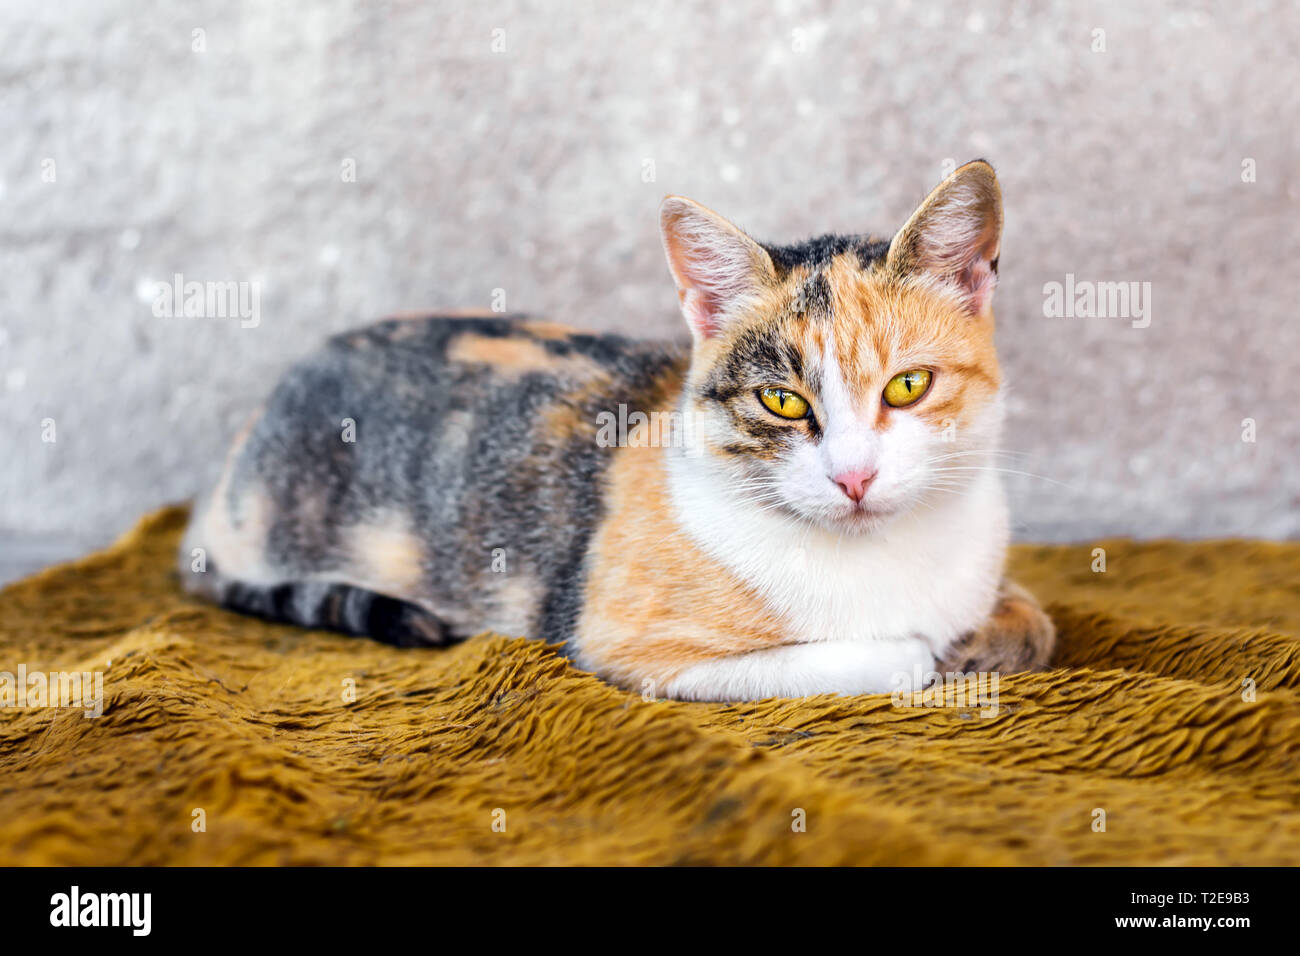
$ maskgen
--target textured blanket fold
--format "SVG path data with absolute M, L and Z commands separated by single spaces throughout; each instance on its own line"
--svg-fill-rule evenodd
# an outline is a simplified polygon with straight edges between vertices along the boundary
M 401 650 L 365 640 L 274 625 L 197 603 L 180 592 L 171 569 L 185 511 L 154 513 L 106 552 L 41 573 L 0 591 L 0 698 L 25 673 L 102 673 L 103 716 L 87 717 L 81 706 L 0 706 L 0 864 L 835 864 L 1300 864 L 1300 543 L 1105 541 L 1071 546 L 1017 546 L 1012 574 L 1044 600 L 1061 630 L 1056 670 L 999 678 L 995 699 L 936 700 L 824 697 L 727 706 L 644 700 L 580 672 L 540 642 L 485 635 L 447 650 Z

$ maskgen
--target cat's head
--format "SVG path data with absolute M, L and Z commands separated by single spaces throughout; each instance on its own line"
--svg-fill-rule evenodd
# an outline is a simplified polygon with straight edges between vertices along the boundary
M 758 243 L 719 215 L 685 198 L 667 197 L 660 211 L 663 242 L 694 343 L 687 397 L 696 441 L 735 495 L 836 531 L 870 531 L 938 496 L 958 492 L 984 473 L 1001 427 L 1000 373 L 994 348 L 991 300 L 996 279 L 1002 220 L 1000 189 L 991 165 L 978 160 L 960 167 L 930 194 L 891 241 L 857 236 L 826 236 L 789 248 Z

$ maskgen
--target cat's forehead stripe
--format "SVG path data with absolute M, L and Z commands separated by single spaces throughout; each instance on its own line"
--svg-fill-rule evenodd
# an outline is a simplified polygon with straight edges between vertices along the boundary
M 855 261 L 848 256 L 839 256 L 831 262 L 825 273 L 829 298 L 836 358 L 848 387 L 855 391 L 870 389 L 876 384 L 896 344 L 894 340 L 895 324 L 889 304 L 882 297 L 863 294 L 875 283 L 866 283 Z

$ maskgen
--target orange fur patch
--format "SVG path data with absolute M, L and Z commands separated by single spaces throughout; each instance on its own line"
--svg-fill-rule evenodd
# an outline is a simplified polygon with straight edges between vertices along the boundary
M 228 506 L 230 473 L 228 469 L 214 490 L 195 532 L 191 534 L 190 542 L 193 546 L 205 549 L 218 568 L 229 574 L 237 569 L 241 578 L 253 581 L 269 577 L 264 553 L 275 507 L 265 492 L 257 488 L 244 489 L 239 495 L 234 511 Z M 189 583 L 205 592 L 217 584 L 216 575 L 194 574 Z
M 414 600 L 424 589 L 425 567 L 425 544 L 411 529 L 408 521 L 397 515 L 389 515 L 374 521 L 353 526 L 347 533 L 345 551 L 352 565 L 349 578 L 370 590 L 393 597 Z
M 521 323 L 520 327 L 538 338 L 553 340 L 564 340 L 578 333 L 577 329 L 559 323 L 537 320 L 529 320 Z
M 500 376 L 517 377 L 532 373 L 549 373 L 563 376 L 590 375 L 600 371 L 599 366 L 581 354 L 555 355 L 533 338 L 523 336 L 503 337 L 484 336 L 473 332 L 464 332 L 450 341 L 447 348 L 448 360 L 473 364 L 489 364 Z
M 264 564 L 264 549 L 272 505 L 262 492 L 255 492 L 243 495 L 238 506 L 239 514 L 232 513 L 228 501 L 234 467 L 264 409 L 259 408 L 248 417 L 238 431 L 226 456 L 218 482 L 209 495 L 187 538 L 187 547 L 202 549 L 220 567 L 256 568 Z M 185 573 L 182 577 L 183 584 L 189 589 L 214 596 L 219 580 L 217 575 L 201 573 Z
M 493 576 L 501 580 L 495 586 L 492 601 L 495 610 L 482 620 L 482 629 L 511 636 L 528 637 L 535 636 L 546 592 L 544 585 L 536 576 L 509 566 L 506 572 Z
M 607 515 L 592 542 L 583 614 L 577 629 L 579 664 L 624 687 L 648 678 L 661 689 L 684 669 L 699 662 L 774 646 L 786 641 L 783 623 L 741 580 L 700 550 L 676 524 L 667 488 L 666 455 L 657 448 L 619 448 L 608 472 Z

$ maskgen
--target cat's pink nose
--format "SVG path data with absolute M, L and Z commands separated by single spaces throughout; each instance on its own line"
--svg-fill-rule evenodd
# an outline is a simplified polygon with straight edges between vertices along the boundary
M 849 498 L 855 502 L 860 502 L 865 495 L 868 488 L 876 476 L 877 472 L 873 470 L 858 470 L 843 473 L 835 477 L 834 481 Z

